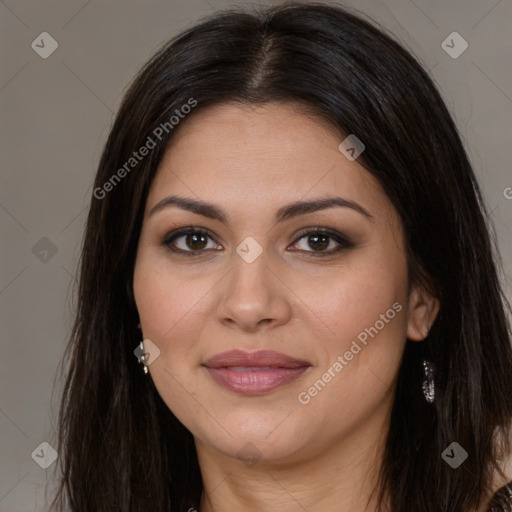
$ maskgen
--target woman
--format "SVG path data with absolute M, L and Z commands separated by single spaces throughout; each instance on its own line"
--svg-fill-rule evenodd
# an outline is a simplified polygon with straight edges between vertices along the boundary
M 75 511 L 334 511 L 451 512 L 510 510 L 510 437 L 512 370 L 511 338 L 486 211 L 476 179 L 450 114 L 430 78 L 406 50 L 370 23 L 341 8 L 319 4 L 288 4 L 259 11 L 219 13 L 175 38 L 149 61 L 127 92 L 99 163 L 83 247 L 77 317 L 68 349 L 69 365 L 60 418 L 61 489 L 54 502 Z

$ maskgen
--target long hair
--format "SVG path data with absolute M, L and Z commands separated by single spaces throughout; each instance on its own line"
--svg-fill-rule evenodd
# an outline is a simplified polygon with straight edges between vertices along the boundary
M 393 512 L 466 512 L 480 506 L 489 496 L 492 479 L 500 458 L 509 453 L 508 432 L 512 415 L 512 354 L 508 304 L 499 281 L 499 257 L 494 233 L 477 181 L 453 120 L 431 78 L 413 56 L 375 24 L 344 8 L 315 3 L 305 4 L 288 3 L 277 7 L 224 11 L 207 18 L 165 44 L 141 70 L 126 93 L 106 143 L 96 175 L 81 253 L 76 317 L 63 362 L 66 374 L 59 418 L 60 485 L 52 507 L 66 504 L 72 512 L 183 511 L 199 507 L 202 483 L 193 437 L 165 405 L 149 376 L 144 376 L 133 352 L 140 339 L 132 285 L 136 251 L 149 187 L 173 133 L 198 111 L 210 105 L 232 102 L 255 104 L 278 102 L 305 106 L 345 134 L 354 134 L 367 146 L 357 161 L 377 179 L 400 215 L 405 229 L 410 283 L 419 283 L 440 300 L 441 309 L 427 339 L 421 344 L 407 341 L 399 372 L 378 487 L 380 499 L 389 499 Z M 426 353 L 435 366 L 435 403 L 428 404 L 421 394 L 422 358 Z M 469 454 L 459 469 L 451 468 L 440 455 L 454 441 Z M 132 153 L 148 143 L 150 136 L 155 146 L 134 164 Z M 178 125 L 168 120 L 182 112 Z

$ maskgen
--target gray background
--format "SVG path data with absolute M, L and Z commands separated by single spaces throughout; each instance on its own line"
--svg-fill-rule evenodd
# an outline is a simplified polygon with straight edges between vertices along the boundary
M 30 455 L 44 440 L 56 446 L 54 428 L 60 390 L 58 383 L 52 396 L 55 373 L 69 335 L 73 311 L 72 295 L 80 246 L 94 174 L 103 145 L 126 86 L 143 63 L 171 36 L 194 23 L 198 18 L 227 6 L 248 4 L 216 0 L 128 1 L 28 1 L 0 0 L 1 68 L 0 74 L 1 149 L 0 227 L 2 231 L 0 297 L 2 353 L 0 360 L 0 506 L 2 512 L 46 511 L 44 488 L 48 481 L 50 493 L 54 465 L 42 470 Z M 510 68 L 512 4 L 510 0 L 422 0 L 346 1 L 343 4 L 356 7 L 382 24 L 428 67 L 457 123 L 483 189 L 494 222 L 504 265 L 503 281 L 510 301 L 512 266 L 512 199 L 507 199 L 506 188 L 512 186 L 511 159 L 512 89 Z M 455 30 L 470 44 L 467 50 L 455 60 L 440 45 Z M 30 45 L 43 32 L 48 32 L 58 43 L 58 49 L 45 60 Z

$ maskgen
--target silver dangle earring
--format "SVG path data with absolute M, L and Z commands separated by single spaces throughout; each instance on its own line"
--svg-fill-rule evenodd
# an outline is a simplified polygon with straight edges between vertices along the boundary
M 422 388 L 425 399 L 428 403 L 433 403 L 435 398 L 434 372 L 434 366 L 432 362 L 425 358 L 423 361 L 423 379 Z
M 144 364 L 145 360 L 144 342 L 142 341 L 141 341 L 138 346 L 135 350 L 134 352 L 138 360 L 138 362 L 143 364 L 143 370 L 146 375 L 148 372 L 148 368 L 146 364 L 145 363 Z M 137 326 L 138 329 L 142 331 L 141 325 L 140 321 Z
M 435 367 L 433 363 L 425 356 L 424 356 L 422 364 L 423 368 L 423 373 L 422 390 L 426 401 L 430 404 L 434 402 L 435 398 L 435 388 L 434 379 Z M 425 338 L 427 337 L 429 331 L 427 327 L 425 330 Z M 422 342 L 425 343 L 425 340 Z
M 144 363 L 145 361 L 144 342 L 142 340 L 139 345 L 139 348 L 138 353 L 141 355 L 138 357 L 139 363 L 143 363 L 143 370 L 146 375 L 148 372 L 148 368 L 146 364 Z

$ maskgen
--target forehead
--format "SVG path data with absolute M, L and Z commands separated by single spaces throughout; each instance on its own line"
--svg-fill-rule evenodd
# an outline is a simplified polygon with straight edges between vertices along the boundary
M 339 130 L 320 117 L 313 114 L 310 108 L 298 103 L 268 103 L 261 105 L 254 105 L 235 103 L 226 103 L 195 110 L 189 118 L 185 118 L 171 139 L 168 148 L 168 153 L 179 147 L 180 153 L 201 146 L 208 150 L 208 155 L 221 155 L 232 158 L 250 156 L 259 159 L 269 158 L 273 159 L 290 158 L 300 149 L 300 154 L 315 153 L 332 150 L 332 141 L 342 140 L 343 136 Z
M 249 202 L 253 209 L 266 208 L 293 200 L 309 199 L 328 194 L 337 194 L 368 205 L 368 209 L 375 211 L 376 216 L 391 212 L 392 206 L 376 179 L 356 161 L 349 161 L 337 148 L 345 137 L 338 129 L 306 110 L 300 105 L 271 103 L 257 106 L 234 104 L 217 105 L 198 110 L 181 124 L 169 144 L 152 183 L 148 204 L 148 208 L 170 193 L 196 197 L 213 202 L 235 206 L 241 202 Z

